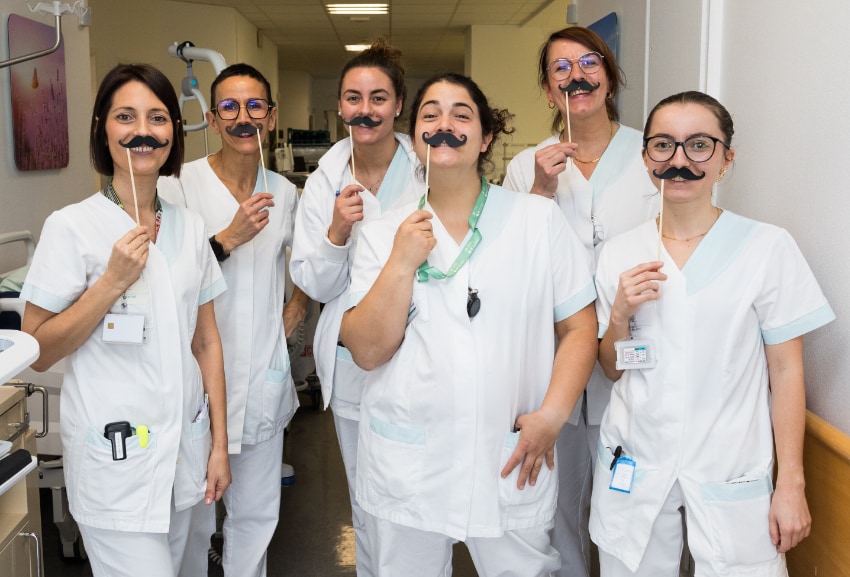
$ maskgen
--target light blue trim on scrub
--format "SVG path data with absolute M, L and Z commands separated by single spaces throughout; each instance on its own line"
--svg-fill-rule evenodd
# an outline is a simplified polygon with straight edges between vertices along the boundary
M 373 416 L 370 421 L 370 427 L 371 431 L 389 440 L 395 441 L 410 445 L 424 446 L 426 435 L 425 431 L 421 429 L 414 429 L 404 428 L 379 419 Z
M 155 245 L 165 257 L 169 267 L 173 265 L 180 253 L 180 244 L 185 226 L 184 213 L 168 202 L 161 200 L 162 210 L 163 210 L 162 221 Z
M 770 476 L 765 476 L 759 479 L 736 482 L 714 483 L 705 483 L 700 486 L 700 489 L 703 500 L 707 502 L 737 502 L 747 500 L 755 499 L 771 494 L 773 490 L 772 483 Z
M 336 358 L 349 361 L 353 363 L 354 362 L 353 357 L 351 353 L 347 348 L 343 346 L 337 345 L 336 350 Z
M 594 284 L 595 283 L 591 282 L 580 291 L 564 302 L 557 305 L 554 309 L 554 321 L 559 322 L 571 316 L 585 307 L 596 299 L 597 295 Z
M 347 299 L 346 306 L 346 310 L 356 307 L 363 299 L 367 293 L 364 291 L 359 291 L 357 292 L 349 292 Z
M 623 175 L 634 160 L 634 154 L 642 148 L 642 134 L 636 131 L 626 130 L 622 125 L 614 136 L 589 180 L 592 186 L 594 199 L 598 191 L 606 191 Z
M 608 329 L 608 325 L 606 325 L 599 323 L 598 326 L 598 339 L 600 339 L 604 338 L 605 334 L 606 334 Z
M 20 296 L 23 300 L 30 302 L 41 308 L 57 314 L 62 312 L 71 306 L 76 301 L 68 301 L 52 294 L 44 290 L 27 283 L 25 283 L 22 289 Z
M 761 331 L 765 345 L 773 345 L 783 343 L 821 327 L 836 319 L 836 317 L 830 305 L 826 304 L 809 314 L 783 326 Z
M 407 188 L 407 184 L 412 174 L 409 157 L 403 146 L 399 144 L 390 165 L 378 190 L 376 196 L 380 204 L 382 212 L 386 212 L 396 204 L 398 200 L 404 193 Z
M 218 296 L 226 291 L 227 287 L 226 282 L 223 276 L 221 276 L 209 286 L 200 291 L 198 299 L 198 306 L 202 305 L 214 300 Z
M 757 222 L 726 211 L 725 210 L 703 240 L 697 247 L 691 257 L 682 269 L 682 273 L 686 279 L 688 296 L 692 296 L 707 286 L 725 271 L 735 260 L 755 230 Z

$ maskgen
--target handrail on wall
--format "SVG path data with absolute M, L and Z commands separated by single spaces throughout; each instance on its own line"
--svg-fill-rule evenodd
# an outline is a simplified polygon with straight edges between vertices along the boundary
M 89 9 L 85 4 L 85 0 L 77 0 L 72 6 L 67 3 L 62 3 L 57 0 L 53 0 L 52 4 L 41 2 L 37 4 L 34 8 L 28 5 L 31 12 L 35 12 L 52 13 L 55 17 L 55 23 L 56 37 L 54 45 L 50 48 L 0 62 L 0 69 L 30 60 L 51 54 L 59 48 L 62 39 L 61 22 L 61 15 L 68 13 L 76 13 L 80 19 L 80 24 L 84 26 L 87 21 Z

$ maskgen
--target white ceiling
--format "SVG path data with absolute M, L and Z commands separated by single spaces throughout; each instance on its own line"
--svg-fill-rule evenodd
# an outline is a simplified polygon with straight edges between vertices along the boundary
M 355 0 L 389 2 L 389 15 L 371 16 L 364 22 L 352 21 L 350 16 L 332 16 L 327 13 L 324 3 L 340 3 L 348 0 L 183 0 L 188 2 L 233 7 L 278 46 L 280 69 L 303 70 L 319 77 L 336 77 L 342 66 L 352 54 L 344 50 L 345 44 L 367 44 L 378 35 L 386 35 L 403 53 L 403 59 L 408 75 L 422 77 L 446 70 L 463 72 L 464 63 L 465 31 L 471 25 L 522 25 L 554 0 Z

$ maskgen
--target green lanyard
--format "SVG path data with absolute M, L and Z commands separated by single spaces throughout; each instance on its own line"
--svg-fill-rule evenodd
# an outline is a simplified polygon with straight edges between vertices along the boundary
M 472 235 L 462 247 L 461 252 L 446 273 L 428 264 L 427 258 L 420 266 L 417 273 L 419 282 L 428 282 L 429 278 L 440 280 L 454 276 L 467 262 L 483 237 L 477 228 L 477 224 L 486 202 L 490 186 L 482 176 L 482 187 L 469 218 L 468 223 L 469 227 L 472 231 Z M 424 206 L 426 198 L 423 194 L 418 207 L 421 211 Z

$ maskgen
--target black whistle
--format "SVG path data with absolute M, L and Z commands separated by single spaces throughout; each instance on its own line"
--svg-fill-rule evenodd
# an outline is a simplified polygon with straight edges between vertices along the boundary
M 104 430 L 104 437 L 110 440 L 111 444 L 113 461 L 126 460 L 126 438 L 132 435 L 132 429 L 128 421 L 119 421 L 106 424 Z

